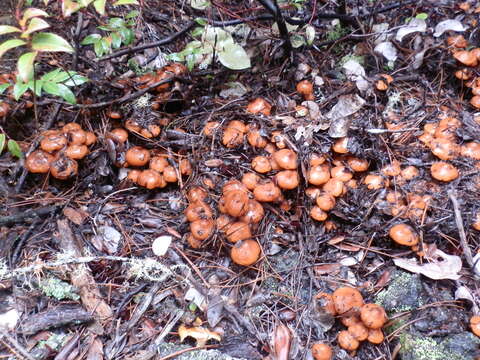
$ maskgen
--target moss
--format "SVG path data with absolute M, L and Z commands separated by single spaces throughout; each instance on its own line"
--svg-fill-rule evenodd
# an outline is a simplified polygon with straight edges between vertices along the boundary
M 195 351 L 190 351 L 182 354 L 174 359 L 181 360 L 243 360 L 245 359 L 231 357 L 216 350 L 199 350 Z M 180 350 L 188 348 L 190 346 L 182 345 L 177 345 L 169 343 L 161 343 L 158 348 L 158 356 L 160 357 L 167 356 Z
M 77 300 L 80 298 L 78 294 L 75 293 L 76 289 L 71 285 L 66 282 L 60 280 L 60 279 L 53 277 L 49 277 L 51 278 L 44 279 L 39 282 L 39 287 L 43 293 L 47 296 L 52 297 L 58 300 L 69 299 L 73 300 Z
M 419 336 L 419 338 L 408 333 L 405 333 L 400 336 L 400 342 L 402 346 L 400 350 L 401 359 L 403 360 L 473 360 L 473 357 L 469 357 L 468 355 L 451 352 L 440 343 L 439 343 L 432 338 Z
M 425 300 L 422 295 L 422 288 L 420 279 L 418 275 L 413 275 L 406 272 L 396 271 L 392 277 L 392 280 L 388 287 L 377 295 L 374 302 L 384 307 L 389 314 L 406 311 L 409 311 L 424 305 Z
M 340 59 L 339 66 L 341 67 L 346 63 L 351 60 L 355 60 L 357 62 L 361 65 L 364 65 L 365 63 L 365 57 L 360 55 L 348 54 L 347 54 Z

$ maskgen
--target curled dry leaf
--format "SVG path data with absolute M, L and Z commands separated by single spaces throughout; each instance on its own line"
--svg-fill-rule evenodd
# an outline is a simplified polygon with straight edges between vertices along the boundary
M 394 46 L 392 42 L 388 41 L 387 41 L 380 43 L 374 48 L 374 52 L 381 55 L 386 59 L 389 61 L 394 62 L 397 58 L 397 50 Z
M 353 115 L 362 108 L 365 103 L 365 100 L 359 96 L 355 94 L 356 95 L 346 95 L 340 96 L 338 101 L 333 107 L 325 116 L 331 121 L 329 132 L 329 136 L 336 138 L 346 137 L 350 124 L 350 119 L 348 119 L 348 116 Z
M 216 332 L 210 330 L 203 327 L 188 327 L 183 324 L 178 328 L 178 334 L 182 343 L 186 337 L 193 337 L 196 341 L 196 346 L 199 347 L 205 346 L 208 340 L 214 340 L 221 341 L 221 336 Z
M 466 30 L 466 29 L 462 24 L 460 21 L 452 19 L 448 19 L 437 24 L 435 28 L 434 34 L 434 37 L 438 37 L 442 35 L 444 32 L 449 31 L 462 32 Z
M 420 265 L 415 258 L 409 259 L 399 258 L 394 260 L 395 265 L 401 268 L 414 273 L 418 273 L 435 280 L 447 279 L 456 280 L 460 279 L 460 274 L 458 274 L 462 267 L 462 262 L 460 256 L 449 255 L 438 249 L 436 249 L 431 255 L 431 262 Z M 443 260 L 439 260 L 440 257 Z
M 292 335 L 290 331 L 287 326 L 280 322 L 275 328 L 273 342 L 274 342 L 275 360 L 289 360 L 289 355 L 291 340 Z
M 425 32 L 427 28 L 427 25 L 424 19 L 413 18 L 406 26 L 400 28 L 397 32 L 395 39 L 400 42 L 404 39 L 403 38 L 409 34 L 417 32 Z

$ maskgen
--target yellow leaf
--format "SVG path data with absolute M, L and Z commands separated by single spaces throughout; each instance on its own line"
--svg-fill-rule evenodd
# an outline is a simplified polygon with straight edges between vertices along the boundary
M 186 337 L 193 337 L 196 341 L 196 346 L 200 347 L 205 346 L 207 341 L 212 339 L 214 340 L 221 341 L 221 337 L 219 333 L 214 332 L 202 327 L 186 327 L 183 323 L 178 330 L 178 334 L 182 343 Z

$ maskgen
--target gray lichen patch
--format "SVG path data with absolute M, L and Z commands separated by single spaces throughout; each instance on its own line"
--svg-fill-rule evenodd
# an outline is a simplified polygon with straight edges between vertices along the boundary
M 423 294 L 421 280 L 419 275 L 407 273 L 408 272 L 395 271 L 392 277 L 392 280 L 386 289 L 385 289 L 378 294 L 375 299 L 375 303 L 382 305 L 389 314 L 393 313 L 413 310 L 425 304 L 425 299 Z

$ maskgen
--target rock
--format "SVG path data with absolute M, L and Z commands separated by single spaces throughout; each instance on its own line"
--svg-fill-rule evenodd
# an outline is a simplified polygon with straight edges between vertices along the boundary
M 385 290 L 381 291 L 375 298 L 375 303 L 383 306 L 388 313 L 392 313 L 412 310 L 422 306 L 425 302 L 425 297 L 423 293 L 420 275 L 416 274 L 412 274 L 396 270 L 391 278 L 393 279 Z

